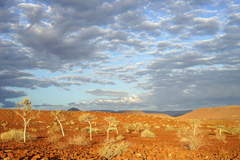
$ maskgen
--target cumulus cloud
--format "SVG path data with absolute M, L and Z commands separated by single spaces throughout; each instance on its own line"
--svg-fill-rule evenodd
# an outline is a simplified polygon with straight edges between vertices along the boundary
M 132 96 L 121 97 L 123 98 L 111 99 L 97 99 L 91 102 L 90 104 L 97 105 L 95 106 L 100 106 L 104 109 L 117 110 L 125 110 L 129 109 L 140 110 L 147 106 L 147 104 L 143 103 L 143 100 L 139 97 L 136 95 L 130 95 Z
M 26 93 L 23 91 L 15 90 L 7 89 L 3 87 L 0 87 L 0 103 L 4 104 L 3 105 L 2 108 L 14 108 L 16 105 L 16 103 L 9 101 L 5 100 L 7 99 L 16 98 L 24 96 L 26 96 Z
M 0 2 L 0 90 L 2 107 L 9 107 L 15 105 L 10 99 L 26 96 L 29 89 L 34 90 L 41 88 L 47 89 L 52 86 L 68 91 L 77 86 L 82 86 L 80 92 L 88 96 L 85 104 L 84 96 L 74 102 L 71 100 L 60 107 L 75 106 L 83 106 L 87 108 L 112 106 L 129 108 L 154 109 L 180 109 L 235 104 L 239 104 L 239 78 L 240 59 L 239 55 L 240 33 L 240 6 L 236 1 L 190 0 L 172 1 L 174 0 L 152 1 L 128 0 L 111 0 L 107 1 L 99 0 L 80 1 L 72 0 L 45 0 L 19 1 L 9 0 Z M 43 103 L 38 108 L 51 108 L 51 104 Z M 120 90 L 108 89 L 108 87 L 118 88 Z M 42 76 L 38 71 L 44 72 Z
M 82 84 L 78 82 L 81 81 L 83 83 L 93 83 L 105 85 L 114 85 L 115 83 L 111 81 L 102 80 L 98 79 L 94 79 L 80 75 L 61 75 L 63 76 L 59 76 L 55 78 L 61 80 L 66 80 L 72 82 L 76 82 L 76 84 Z
M 86 93 L 92 94 L 96 96 L 102 96 L 117 97 L 123 97 L 128 95 L 129 93 L 125 91 L 121 91 L 109 90 L 96 89 L 94 90 L 87 90 Z

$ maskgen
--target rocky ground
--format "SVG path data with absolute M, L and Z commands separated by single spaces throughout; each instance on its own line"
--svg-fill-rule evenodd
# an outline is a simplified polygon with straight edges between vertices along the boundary
M 118 135 L 115 130 L 110 130 L 110 139 L 115 138 L 119 135 L 123 135 L 123 139 L 114 141 L 112 145 L 108 145 L 110 151 L 114 143 L 119 144 L 123 142 L 128 146 L 124 152 L 114 156 L 112 159 L 147 159 L 151 160 L 158 159 L 196 160 L 211 159 L 240 159 L 240 142 L 239 131 L 240 125 L 239 121 L 233 120 L 194 120 L 169 117 L 165 117 L 153 115 L 141 115 L 114 113 L 96 112 L 67 111 L 63 111 L 58 114 L 64 117 L 62 123 L 65 134 L 64 138 L 58 124 L 51 115 L 49 111 L 40 111 L 39 117 L 32 120 L 27 127 L 27 133 L 33 137 L 24 143 L 23 140 L 18 141 L 12 140 L 8 141 L 0 139 L 0 159 L 55 159 L 107 159 L 99 154 L 99 150 L 106 144 L 107 134 L 106 130 L 109 123 L 103 117 L 115 117 L 119 123 L 117 127 L 119 132 Z M 4 109 L 0 109 L 0 121 L 2 126 L 0 126 L 0 133 L 8 131 L 12 129 L 23 129 L 23 120 L 11 110 Z M 89 140 L 89 133 L 81 131 L 90 124 L 78 121 L 78 117 L 84 113 L 89 113 L 98 119 L 92 121 L 92 126 L 94 130 L 92 141 L 86 145 L 72 144 L 68 141 L 75 136 L 80 135 L 85 135 Z M 140 134 L 130 127 L 128 132 L 125 128 L 126 124 L 133 124 L 138 122 L 143 125 L 140 129 Z M 147 126 L 155 135 L 155 137 L 141 137 L 141 133 Z M 198 131 L 195 138 L 187 137 L 192 134 L 194 130 L 195 123 Z M 198 149 L 191 149 L 194 143 L 198 145 Z M 221 127 L 221 137 L 216 137 Z M 184 135 L 183 128 L 190 134 Z M 188 140 L 192 140 L 191 144 Z

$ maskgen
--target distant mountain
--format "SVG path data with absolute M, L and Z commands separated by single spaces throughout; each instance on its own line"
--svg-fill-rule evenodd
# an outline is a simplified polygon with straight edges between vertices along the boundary
M 135 111 L 131 110 L 131 112 L 129 109 L 128 111 L 124 111 L 120 113 L 128 114 L 141 115 L 146 115 L 148 114 L 142 111 Z
M 117 113 L 121 113 L 121 111 L 109 110 L 90 110 L 93 111 L 104 112 Z
M 236 120 L 240 120 L 240 105 L 231 105 L 233 106 L 218 107 L 204 108 L 200 108 L 188 113 L 178 117 L 182 118 L 197 119 L 221 119 Z
M 71 108 L 66 111 L 81 111 L 77 108 Z
M 185 114 L 192 111 L 192 110 L 175 111 L 157 111 L 145 110 L 141 111 L 125 110 L 120 110 L 116 111 L 112 110 L 92 110 L 94 111 L 107 112 L 116 113 L 131 112 L 138 112 L 138 114 L 145 114 L 143 113 L 147 114 L 145 113 L 158 114 L 165 114 L 170 116 L 175 117 Z
M 161 112 L 161 113 L 169 115 L 173 117 L 177 117 L 183 115 L 192 111 L 194 110 L 184 110 L 182 111 L 165 111 Z
M 147 113 L 144 111 L 135 111 L 131 110 L 133 111 L 124 111 L 121 113 L 125 114 L 140 115 L 148 115 L 155 116 L 168 117 L 172 117 L 166 114 L 153 112 L 151 110 L 151 113 Z
M 192 111 L 193 110 L 189 110 L 177 111 L 157 111 L 143 110 L 143 112 L 148 113 L 157 113 L 166 114 L 170 116 L 175 117 L 185 114 Z

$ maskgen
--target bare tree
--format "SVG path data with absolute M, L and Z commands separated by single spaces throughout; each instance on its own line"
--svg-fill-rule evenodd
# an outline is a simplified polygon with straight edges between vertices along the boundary
M 117 134 L 118 134 L 118 128 L 117 128 L 119 121 L 114 121 L 113 120 L 112 125 L 115 129 Z
M 135 131 L 135 132 L 139 133 L 140 129 L 140 128 L 142 125 L 142 123 L 136 122 L 138 123 L 133 123 L 133 125 L 132 125 Z
M 22 118 L 24 122 L 24 135 L 23 133 L 24 137 L 23 137 L 24 139 L 24 144 L 26 141 L 26 128 L 29 123 L 31 120 L 36 118 L 38 116 L 32 116 L 34 115 L 27 116 L 28 113 L 31 113 L 31 103 L 28 98 L 24 98 L 20 103 L 21 104 L 17 103 L 17 107 L 16 105 L 14 112 Z M 22 107 L 22 111 L 19 110 L 20 106 Z
M 111 117 L 106 117 L 103 119 L 109 123 L 107 131 L 107 141 L 109 141 L 109 133 L 111 126 L 111 124 L 112 126 L 115 121 L 116 123 L 115 117 L 113 117 L 109 116 Z
M 61 121 L 64 121 L 64 117 L 59 117 L 59 113 L 62 112 L 60 110 L 56 110 L 56 112 L 51 112 L 51 115 L 54 116 L 55 119 L 53 120 L 57 120 L 61 128 L 62 134 L 64 136 L 65 136 L 62 124 L 61 125 Z
M 90 138 L 90 142 L 92 139 L 92 132 L 91 121 L 95 120 L 97 118 L 93 116 L 89 113 L 85 113 L 87 114 L 81 114 L 83 115 L 79 116 L 78 120 L 81 122 L 85 122 L 89 123 L 90 129 L 89 127 Z
M 192 125 L 193 130 L 193 134 L 195 137 L 197 133 L 196 133 L 198 128 L 200 125 L 201 124 L 199 120 L 190 120 L 191 125 Z
M 205 145 L 204 138 L 205 134 L 203 130 L 200 129 L 200 121 L 195 120 L 191 120 L 190 122 L 190 126 L 189 127 L 185 126 L 180 127 L 178 134 L 179 138 L 181 138 L 180 141 L 187 144 L 190 150 L 198 150 L 201 146 Z
M 5 131 L 7 124 L 8 126 L 8 122 L 4 123 L 1 124 L 1 125 L 4 129 Z

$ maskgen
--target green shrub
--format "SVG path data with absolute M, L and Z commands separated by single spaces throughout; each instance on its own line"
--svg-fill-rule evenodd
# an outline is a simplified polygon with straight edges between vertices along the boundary
M 118 155 L 120 155 L 125 151 L 128 149 L 129 143 L 123 141 L 119 143 L 116 143 L 116 140 L 112 139 L 109 139 L 111 140 L 105 142 L 104 146 L 100 148 L 98 152 L 100 156 L 106 158 L 106 159 L 110 159 Z
M 148 129 L 144 130 L 141 134 L 141 137 L 155 137 L 155 134 Z

